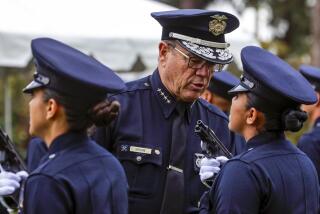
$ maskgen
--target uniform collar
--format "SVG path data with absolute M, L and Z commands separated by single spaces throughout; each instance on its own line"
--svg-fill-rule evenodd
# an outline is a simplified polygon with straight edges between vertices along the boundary
M 259 134 L 250 139 L 247 143 L 247 147 L 249 151 L 250 150 L 257 147 L 271 142 L 275 140 L 276 139 L 285 139 L 284 133 L 282 132 L 266 132 Z
M 56 153 L 69 147 L 78 143 L 79 143 L 85 139 L 88 139 L 88 135 L 87 137 L 86 133 L 72 132 L 68 132 L 61 135 L 54 139 L 48 150 L 48 153 L 51 154 Z
M 314 128 L 319 127 L 320 127 L 320 117 L 318 117 L 315 122 L 314 124 Z
M 151 86 L 156 98 L 160 104 L 163 113 L 166 119 L 172 114 L 175 109 L 178 102 L 175 98 L 176 97 L 172 96 L 163 84 L 160 78 L 160 75 L 158 69 L 156 69 L 153 74 L 152 74 L 150 79 L 151 81 Z M 187 117 L 188 123 L 190 123 L 191 114 L 191 110 L 194 103 L 184 103 L 182 104 L 186 105 L 187 111 L 188 116 Z

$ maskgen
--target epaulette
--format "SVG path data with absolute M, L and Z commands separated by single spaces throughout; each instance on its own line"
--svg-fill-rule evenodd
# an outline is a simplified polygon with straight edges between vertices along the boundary
M 110 95 L 113 96 L 121 94 L 138 90 L 150 90 L 151 88 L 150 80 L 150 76 L 147 76 L 140 79 L 132 81 L 126 83 L 127 88 L 124 91 L 117 93 Z
M 217 107 L 212 104 L 208 102 L 204 99 L 200 97 L 198 100 L 198 102 L 212 113 L 221 117 L 227 120 L 228 122 L 228 118 L 226 114 Z
M 238 155 L 232 158 L 235 159 L 240 160 L 246 162 L 247 162 L 247 158 L 246 157 L 251 154 L 249 153 L 253 150 L 251 149 L 249 149 L 245 151 Z
M 270 152 L 265 150 L 264 147 L 265 146 L 261 146 L 254 148 L 250 148 L 246 151 L 237 156 L 234 157 L 235 160 L 239 160 L 241 161 L 249 164 L 257 160 L 262 159 L 263 159 L 270 156 L 270 154 L 275 155 L 277 155 L 277 153 L 270 153 Z M 297 153 L 305 155 L 304 154 L 304 153 L 298 150 L 296 151 L 298 152 L 292 151 L 288 151 L 286 154 L 290 154 L 292 153 L 299 154 Z M 259 156 L 253 155 L 252 154 L 253 151 L 256 151 L 256 153 L 259 153 Z M 281 155 L 285 154 L 284 153 L 279 154 Z

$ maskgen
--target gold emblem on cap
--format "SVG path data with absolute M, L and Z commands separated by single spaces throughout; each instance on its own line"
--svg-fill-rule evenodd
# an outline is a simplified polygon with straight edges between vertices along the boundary
M 210 31 L 213 35 L 217 36 L 221 34 L 223 34 L 227 24 L 225 20 L 229 19 L 224 15 L 220 16 L 221 15 L 215 15 L 210 17 L 214 19 L 209 22 L 209 33 Z

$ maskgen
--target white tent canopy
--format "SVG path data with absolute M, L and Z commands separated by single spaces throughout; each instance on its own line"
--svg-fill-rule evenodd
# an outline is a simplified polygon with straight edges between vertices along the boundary
M 157 45 L 161 35 L 161 27 L 149 14 L 154 11 L 170 10 L 174 8 L 164 4 L 149 0 L 118 0 L 114 1 L 100 0 L 30 0 L 26 1 L 20 0 L 0 0 L 0 20 L 2 20 L 0 27 L 0 66 L 11 67 L 25 67 L 31 58 L 30 46 L 30 42 L 33 38 L 45 36 L 55 38 L 63 41 L 93 56 L 115 70 L 129 70 L 139 55 L 147 68 L 155 68 L 157 61 Z
M 0 0 L 0 20 L 3 20 L 0 24 L 0 67 L 25 67 L 31 59 L 30 42 L 33 38 L 44 36 L 56 38 L 69 44 L 93 56 L 111 68 L 115 70 L 129 71 L 139 55 L 147 71 L 151 71 L 156 67 L 157 61 L 157 46 L 161 36 L 161 26 L 149 14 L 154 11 L 161 11 L 174 9 L 173 7 L 151 0 L 117 0 L 113 1 L 101 0 L 30 0 L 26 1 L 22 0 Z M 234 53 L 237 65 L 240 65 L 239 54 L 242 47 L 249 44 L 258 44 L 251 34 L 238 30 L 226 35 L 227 41 L 231 43 L 230 49 Z M 236 14 L 235 10 L 231 11 L 222 3 L 209 6 L 209 9 L 226 11 Z

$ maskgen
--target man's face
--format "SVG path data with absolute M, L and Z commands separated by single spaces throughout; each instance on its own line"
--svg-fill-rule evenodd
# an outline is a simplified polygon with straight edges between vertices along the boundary
M 163 83 L 169 91 L 171 93 L 179 100 L 186 102 L 192 102 L 196 100 L 205 90 L 208 86 L 210 78 L 212 77 L 213 69 L 213 65 L 206 62 L 200 58 L 192 54 L 182 47 L 176 42 L 170 45 L 166 43 L 162 42 L 159 47 L 160 49 L 159 64 L 160 62 L 159 68 L 161 79 Z M 198 68 L 191 68 L 193 67 L 200 67 Z
M 29 123 L 29 134 L 33 136 L 37 136 L 42 137 L 48 125 L 48 123 L 46 119 L 46 110 L 47 106 L 45 100 L 44 102 L 43 95 L 44 93 L 42 89 L 37 89 L 32 92 L 31 96 L 31 100 L 29 102 L 29 117 L 30 115 Z

